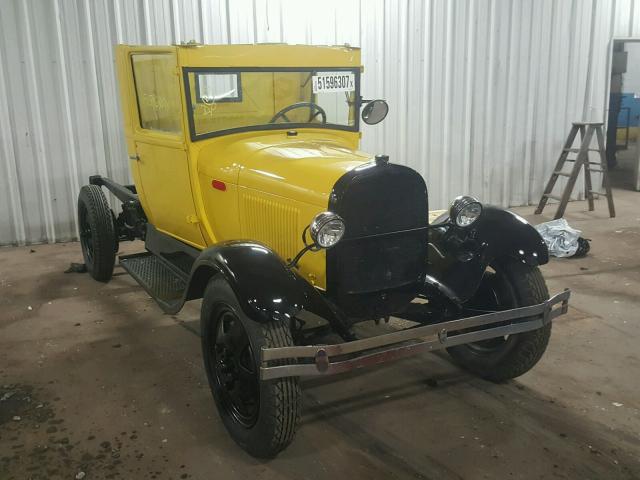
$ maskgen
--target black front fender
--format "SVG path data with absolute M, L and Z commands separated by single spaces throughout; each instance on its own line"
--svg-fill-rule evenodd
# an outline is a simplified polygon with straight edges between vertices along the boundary
M 254 242 L 228 242 L 208 248 L 201 253 L 194 263 L 185 300 L 201 298 L 209 280 L 213 275 L 220 274 L 228 281 L 245 313 L 252 319 L 259 322 L 267 322 L 274 318 L 292 318 L 301 310 L 307 310 L 331 321 L 332 314 L 328 306 L 318 291 L 294 271 L 286 266 L 282 260 L 275 253 L 265 246 Z
M 497 207 L 485 206 L 480 218 L 470 227 L 462 228 L 446 223 L 440 228 L 432 228 L 429 232 L 429 260 L 427 274 L 445 286 L 454 295 L 457 301 L 463 302 L 471 298 L 476 291 L 487 267 L 493 262 L 506 258 L 512 258 L 534 266 L 548 263 L 548 248 L 539 233 L 525 219 L 514 213 Z

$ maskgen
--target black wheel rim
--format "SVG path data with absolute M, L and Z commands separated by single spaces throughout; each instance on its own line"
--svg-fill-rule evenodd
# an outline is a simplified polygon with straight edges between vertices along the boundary
M 91 263 L 94 255 L 93 240 L 92 233 L 88 218 L 88 212 L 85 205 L 81 204 L 79 208 L 79 225 L 81 246 L 85 255 L 85 263 Z
M 479 288 L 475 295 L 465 306 L 468 312 L 473 315 L 478 315 L 484 313 L 509 309 L 517 307 L 517 300 L 510 283 L 507 277 L 497 268 L 486 272 Z M 515 337 L 507 335 L 467 344 L 467 348 L 479 355 L 483 355 L 494 354 L 508 349 L 510 345 Z
M 253 352 L 248 335 L 241 321 L 230 306 L 224 305 L 217 310 L 216 328 L 212 332 L 210 359 L 210 364 L 213 368 L 215 379 L 216 389 L 219 393 L 220 402 L 225 414 L 232 416 L 236 422 L 248 428 L 252 427 L 257 420 L 259 409 L 259 384 L 257 368 Z

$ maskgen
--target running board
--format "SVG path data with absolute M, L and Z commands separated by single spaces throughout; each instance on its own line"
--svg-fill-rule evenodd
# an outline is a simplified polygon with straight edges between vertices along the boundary
M 433 351 L 450 347 L 539 329 L 548 324 L 556 317 L 568 313 L 569 289 L 540 304 L 447 321 L 334 345 L 315 345 L 268 348 L 261 347 L 261 356 L 260 379 L 265 380 L 295 376 L 312 376 L 337 374 L 368 366 L 375 365 L 424 352 Z M 286 359 L 290 364 L 282 364 Z M 354 353 L 359 355 L 348 357 Z
M 178 310 L 184 302 L 183 298 L 188 282 L 188 276 L 158 256 L 148 252 L 129 255 L 123 255 L 119 257 L 121 266 L 135 279 L 160 306 L 166 313 L 173 313 Z

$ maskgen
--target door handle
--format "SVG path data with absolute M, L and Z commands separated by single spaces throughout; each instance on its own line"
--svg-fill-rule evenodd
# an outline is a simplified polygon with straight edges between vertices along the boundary
M 130 155 L 127 157 L 131 160 L 134 160 L 139 161 L 140 159 L 140 158 L 137 154 L 135 155 Z

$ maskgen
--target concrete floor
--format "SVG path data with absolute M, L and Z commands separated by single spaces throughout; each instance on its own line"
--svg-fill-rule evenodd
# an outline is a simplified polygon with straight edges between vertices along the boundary
M 192 302 L 177 316 L 164 315 L 154 303 L 119 267 L 110 284 L 99 284 L 85 274 L 63 273 L 70 263 L 81 260 L 78 243 L 0 249 L 0 479 L 56 478 L 83 478 L 236 479 L 416 478 L 443 479 L 567 478 L 592 479 L 640 478 L 640 293 L 640 217 L 638 193 L 615 190 L 618 218 L 608 219 L 604 200 L 597 201 L 595 212 L 586 212 L 586 202 L 571 203 L 566 219 L 593 241 L 588 258 L 555 260 L 543 268 L 551 292 L 570 286 L 574 291 L 569 315 L 556 323 L 547 354 L 532 372 L 500 386 L 472 377 L 450 364 L 444 354 L 428 354 L 334 379 L 305 381 L 303 422 L 294 443 L 274 461 L 256 461 L 234 445 L 216 414 L 203 371 L 198 334 L 199 302 Z M 515 210 L 528 215 L 532 207 Z

